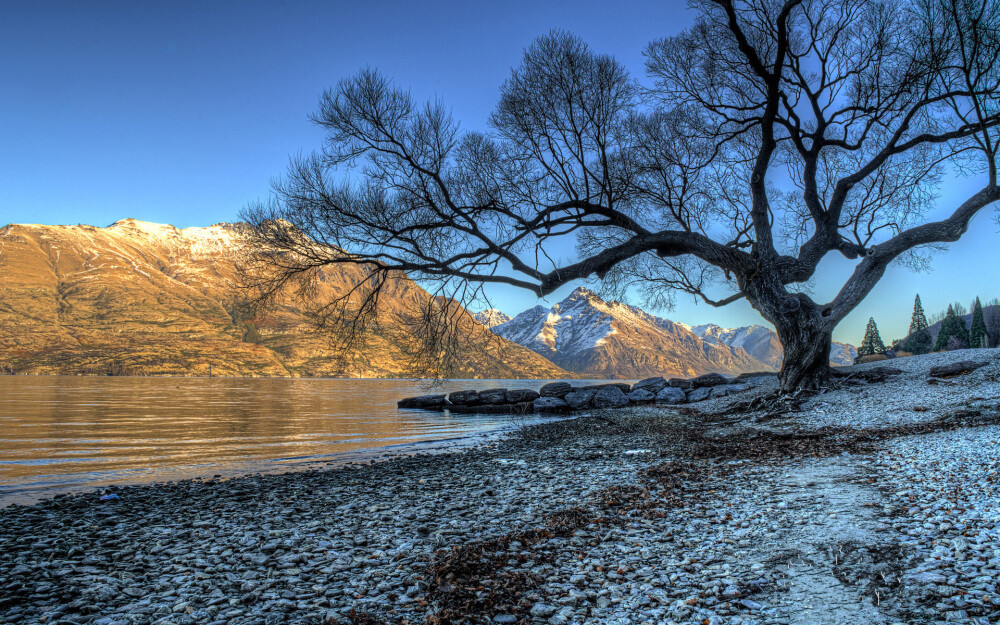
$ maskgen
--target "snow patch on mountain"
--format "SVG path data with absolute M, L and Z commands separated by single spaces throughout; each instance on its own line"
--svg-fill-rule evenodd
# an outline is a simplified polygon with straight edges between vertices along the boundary
M 510 321 L 511 317 L 503 312 L 493 308 L 491 308 L 475 313 L 473 316 L 477 321 L 488 328 L 492 328 L 503 323 Z

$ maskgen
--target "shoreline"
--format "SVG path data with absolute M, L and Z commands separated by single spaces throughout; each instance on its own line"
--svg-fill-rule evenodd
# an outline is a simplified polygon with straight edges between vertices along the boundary
M 889 362 L 904 370 L 889 381 L 861 382 L 783 408 L 748 409 L 725 397 L 691 408 L 607 412 L 528 427 L 505 438 L 455 453 L 419 455 L 336 469 L 120 488 L 120 501 L 102 505 L 78 495 L 0 511 L 0 623 L 191 624 L 294 623 L 711 623 L 718 624 L 995 622 L 999 615 L 996 580 L 1000 565 L 1000 359 L 990 351 L 990 365 L 940 384 L 926 384 L 928 366 L 963 354 Z M 863 372 L 887 363 L 857 366 Z

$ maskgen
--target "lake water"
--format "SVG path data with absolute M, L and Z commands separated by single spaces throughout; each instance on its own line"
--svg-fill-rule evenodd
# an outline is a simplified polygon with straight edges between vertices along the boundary
M 433 451 L 455 448 L 539 418 L 502 415 L 456 415 L 396 410 L 396 401 L 405 396 L 470 388 L 538 388 L 544 380 L 455 380 L 429 391 L 425 382 L 406 380 L 66 377 L 0 376 L 0 507 L 15 503 L 28 503 L 57 493 L 91 489 L 106 485 L 305 469 L 414 451 Z

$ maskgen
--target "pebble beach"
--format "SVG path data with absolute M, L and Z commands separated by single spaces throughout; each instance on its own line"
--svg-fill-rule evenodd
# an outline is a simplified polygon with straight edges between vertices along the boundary
M 764 400 L 776 385 L 766 378 L 750 391 L 689 406 L 593 411 L 570 419 L 522 428 L 507 438 L 455 453 L 412 456 L 321 471 L 120 487 L 101 493 L 74 494 L 0 510 L 0 623 L 219 625 L 302 623 L 540 623 L 703 624 L 998 623 L 1000 616 L 1000 350 L 966 350 L 855 366 L 852 373 L 890 366 L 898 371 L 880 382 L 848 374 L 827 391 L 778 410 Z M 929 379 L 929 367 L 962 360 L 986 362 L 985 366 L 946 380 Z

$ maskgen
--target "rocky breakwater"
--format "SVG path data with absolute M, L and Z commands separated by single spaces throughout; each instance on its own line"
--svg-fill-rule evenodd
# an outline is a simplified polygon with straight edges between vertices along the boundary
M 491 413 L 514 414 L 569 412 L 590 409 L 610 409 L 643 404 L 677 404 L 692 403 L 742 392 L 752 387 L 755 383 L 773 375 L 765 373 L 743 374 L 731 380 L 715 372 L 690 379 L 653 377 L 634 383 L 610 383 L 582 386 L 575 386 L 567 382 L 555 382 L 543 385 L 538 391 L 527 389 L 512 389 L 464 390 L 443 394 L 432 394 L 402 399 L 397 404 L 399 408 L 440 411 L 447 410 L 454 413 Z

